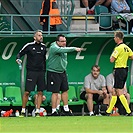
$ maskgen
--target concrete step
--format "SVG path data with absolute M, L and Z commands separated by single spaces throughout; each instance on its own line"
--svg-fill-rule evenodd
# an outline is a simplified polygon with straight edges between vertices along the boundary
M 81 24 L 83 25 L 75 24 L 71 24 L 71 28 L 70 26 L 71 31 L 80 31 L 78 30 L 83 31 L 85 31 L 86 29 L 86 25 L 84 24 L 85 25 Z M 99 24 L 91 24 L 91 23 L 87 25 L 87 30 L 89 31 L 99 31 Z
M 74 11 L 73 15 L 86 15 L 86 8 L 75 8 Z

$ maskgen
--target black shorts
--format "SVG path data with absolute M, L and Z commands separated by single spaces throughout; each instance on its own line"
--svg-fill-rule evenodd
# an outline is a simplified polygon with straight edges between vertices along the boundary
M 59 93 L 61 90 L 63 92 L 68 90 L 68 84 L 66 72 L 60 73 L 53 72 L 47 71 L 47 90 L 54 93 Z
M 26 89 L 24 90 L 30 92 L 35 90 L 35 86 L 37 85 L 37 91 L 43 91 L 44 90 L 46 86 L 45 85 L 45 72 L 43 71 L 27 71 L 26 78 L 26 88 L 25 86 Z
M 115 68 L 114 79 L 114 88 L 117 89 L 123 89 L 127 78 L 128 72 L 128 68 Z
M 93 101 L 94 101 L 98 104 L 104 101 L 102 100 L 104 99 L 98 99 L 100 98 L 99 95 L 100 94 L 93 94 Z M 85 100 L 87 101 L 86 96 L 85 98 L 86 92 L 84 90 L 80 95 L 80 99 Z

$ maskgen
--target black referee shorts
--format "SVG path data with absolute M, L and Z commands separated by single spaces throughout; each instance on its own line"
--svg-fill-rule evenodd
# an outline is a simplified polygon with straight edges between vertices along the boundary
M 35 86 L 37 85 L 37 91 L 44 91 L 42 90 L 46 89 L 45 80 L 45 72 L 43 71 L 27 71 L 26 78 L 26 88 L 25 86 L 26 89 L 24 90 L 30 92 L 35 90 Z
M 68 84 L 66 72 L 60 73 L 53 72 L 47 71 L 47 90 L 54 93 L 59 93 L 61 90 L 63 92 L 68 90 Z
M 128 68 L 115 68 L 114 79 L 114 88 L 119 89 L 123 89 L 127 78 L 128 72 Z

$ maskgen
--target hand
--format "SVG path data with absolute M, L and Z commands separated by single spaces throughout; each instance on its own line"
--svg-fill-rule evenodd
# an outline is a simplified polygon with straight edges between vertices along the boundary
M 75 50 L 78 52 L 82 51 L 84 49 L 82 48 L 76 48 Z
M 102 95 L 103 93 L 102 89 L 101 91 L 100 89 L 98 92 L 99 95 Z
M 42 22 L 40 22 L 40 25 L 44 25 L 44 23 Z
M 19 64 L 23 63 L 22 62 L 22 60 L 18 59 L 15 61 Z

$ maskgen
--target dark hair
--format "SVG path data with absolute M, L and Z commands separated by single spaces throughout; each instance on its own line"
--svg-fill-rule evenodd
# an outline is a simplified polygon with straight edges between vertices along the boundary
M 59 38 L 62 37 L 66 37 L 62 34 L 60 34 L 56 37 L 56 41 L 59 41 Z
M 100 72 L 100 66 L 96 65 L 93 65 L 91 69 L 92 71 L 94 67 L 98 69 Z

